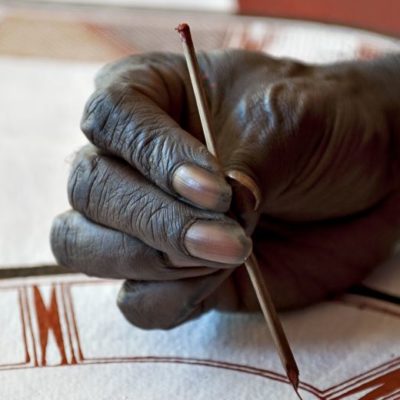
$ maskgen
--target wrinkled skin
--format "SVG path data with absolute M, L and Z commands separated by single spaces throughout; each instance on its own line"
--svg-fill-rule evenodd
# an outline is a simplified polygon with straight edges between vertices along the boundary
M 398 56 L 370 62 L 354 62 L 324 66 L 305 65 L 288 60 L 275 60 L 259 53 L 240 51 L 204 53 L 199 58 L 216 134 L 220 164 L 206 151 L 184 59 L 180 55 L 155 53 L 131 57 L 107 66 L 97 76 L 95 94 L 88 100 L 81 128 L 91 143 L 76 155 L 68 185 L 69 197 L 73 210 L 55 218 L 51 237 L 52 247 L 59 263 L 93 276 L 126 279 L 118 298 L 119 307 L 130 322 L 144 328 L 171 328 L 212 308 L 231 311 L 256 310 L 258 306 L 242 263 L 253 246 L 277 307 L 287 309 L 305 306 L 344 290 L 365 277 L 368 272 L 389 254 L 399 234 L 400 222 L 399 156 L 400 128 L 400 61 Z M 252 177 L 261 189 L 262 199 L 259 209 L 243 209 L 239 219 L 244 228 L 226 215 L 231 199 L 231 192 L 223 173 L 233 167 Z M 235 192 L 234 196 L 248 197 L 247 204 L 252 203 L 249 194 Z M 201 167 L 209 173 L 205 175 L 189 165 Z

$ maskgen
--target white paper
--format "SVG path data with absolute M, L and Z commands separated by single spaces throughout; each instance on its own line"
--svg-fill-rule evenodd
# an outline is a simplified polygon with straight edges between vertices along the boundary
M 296 398 L 285 376 L 261 315 L 227 314 L 212 312 L 170 331 L 144 331 L 128 324 L 114 305 L 120 282 L 108 281 L 75 276 L 4 281 L 0 282 L 0 335 L 0 397 L 9 400 L 23 399 L 42 400 L 127 399 L 171 399 L 288 400 Z M 282 320 L 299 366 L 301 379 L 300 392 L 304 399 L 348 400 L 364 399 L 369 400 L 400 399 L 400 306 L 359 296 L 346 296 L 300 311 L 284 314 Z M 400 295 L 400 258 L 380 270 L 380 284 L 396 287 L 395 295 Z M 40 332 L 49 339 L 43 346 Z M 44 311 L 38 307 L 38 297 L 44 305 Z
M 66 185 L 71 155 L 86 141 L 78 126 L 85 102 L 93 90 L 93 77 L 100 65 L 96 64 L 70 63 L 64 61 L 3 58 L 0 61 L 0 256 L 0 265 L 5 267 L 26 265 L 47 264 L 54 262 L 49 243 L 49 234 L 51 222 L 55 215 L 69 208 L 66 193 Z

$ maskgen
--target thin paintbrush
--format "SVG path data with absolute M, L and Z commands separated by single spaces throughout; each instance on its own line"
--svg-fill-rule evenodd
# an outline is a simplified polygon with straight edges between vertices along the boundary
M 298 392 L 299 378 L 299 371 L 292 352 L 268 290 L 256 258 L 252 253 L 246 261 L 245 265 L 255 291 L 258 300 L 280 358 L 289 380 L 295 390 L 298 397 L 301 398 Z M 180 35 L 193 89 L 207 147 L 210 152 L 218 159 L 215 142 L 215 138 L 212 131 L 211 117 L 205 95 L 204 89 L 201 83 L 200 72 L 191 35 L 189 26 L 185 23 L 179 25 L 176 29 Z M 253 193 L 257 207 L 261 196 L 258 187 L 251 178 L 239 171 L 230 171 L 229 177 L 235 180 L 249 189 Z

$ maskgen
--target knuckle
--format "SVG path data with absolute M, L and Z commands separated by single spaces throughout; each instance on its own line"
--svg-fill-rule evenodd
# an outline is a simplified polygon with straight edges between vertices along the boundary
M 161 115 L 153 115 L 151 120 L 143 117 L 143 113 L 140 112 L 141 117 L 133 118 L 130 136 L 130 140 L 125 142 L 124 152 L 129 158 L 130 163 L 135 166 L 146 176 L 151 177 L 155 184 L 166 189 L 168 184 L 164 181 L 174 167 L 176 160 L 180 155 L 179 149 L 171 136 L 169 128 L 164 126 Z
M 81 121 L 81 129 L 88 139 L 92 141 L 93 140 L 94 132 L 98 130 L 98 126 L 102 122 L 98 120 L 102 113 L 98 111 L 103 108 L 103 103 L 105 100 L 105 94 L 103 90 L 98 90 L 90 97 L 85 106 L 84 112 Z
M 84 113 L 81 122 L 81 129 L 88 139 L 93 143 L 102 148 L 108 147 L 114 143 L 118 144 L 121 139 L 121 134 L 129 125 L 129 120 L 132 113 L 126 105 L 126 100 L 128 95 L 126 87 L 122 84 L 117 83 L 104 89 L 97 90 L 89 99 L 86 105 Z
M 167 189 L 165 177 L 169 175 L 175 164 L 173 160 L 177 157 L 177 147 L 170 134 L 170 127 L 164 126 L 163 115 L 156 112 L 148 103 L 143 95 L 139 92 L 117 83 L 109 87 L 96 91 L 88 101 L 81 123 L 81 129 L 92 143 L 101 148 L 120 155 L 137 168 L 146 176 L 151 177 L 157 185 Z
M 265 116 L 267 121 L 271 124 L 271 128 L 277 131 L 283 131 L 287 122 L 287 118 L 292 112 L 292 107 L 293 101 L 292 99 L 293 93 L 291 85 L 285 82 L 278 82 L 271 85 L 266 89 L 261 105 L 261 109 Z
M 50 237 L 51 247 L 54 255 L 58 263 L 66 267 L 72 266 L 73 262 L 73 255 L 76 251 L 77 239 L 77 233 L 72 222 L 73 217 L 69 212 L 58 216 L 54 219 L 51 230 Z
M 76 156 L 72 166 L 68 181 L 68 196 L 71 206 L 78 211 L 87 212 L 89 208 L 92 198 L 95 192 L 98 191 L 103 181 L 96 178 L 100 175 L 98 165 L 101 157 L 95 152 L 87 148 L 83 148 Z
M 295 132 L 306 117 L 307 112 L 318 102 L 314 99 L 316 94 L 310 88 L 310 82 L 306 79 L 286 79 L 286 80 L 278 81 L 268 86 L 264 91 L 260 105 L 260 111 L 263 115 L 263 119 L 269 131 L 278 132 L 282 134 Z
M 101 262 L 96 263 L 96 268 L 93 268 L 93 257 L 96 258 L 96 242 L 100 240 L 87 230 L 87 222 L 83 216 L 76 212 L 72 211 L 63 214 L 59 216 L 54 220 L 51 231 L 51 247 L 57 261 L 60 265 L 79 271 L 88 275 L 97 276 L 101 276 L 102 270 Z
M 180 245 L 180 237 L 184 223 L 185 216 L 183 212 L 179 212 L 179 207 L 174 202 L 164 201 L 156 202 L 150 194 L 147 199 L 142 199 L 139 204 L 134 205 L 138 211 L 137 216 L 133 222 L 135 225 L 137 231 L 153 243 L 157 243 L 159 248 L 164 251 L 169 250 L 172 248 L 176 251 L 182 252 Z

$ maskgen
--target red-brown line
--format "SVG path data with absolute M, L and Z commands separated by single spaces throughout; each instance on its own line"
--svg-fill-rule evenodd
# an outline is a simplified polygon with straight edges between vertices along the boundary
M 288 380 L 283 375 L 270 371 L 248 366 L 230 363 L 221 361 L 172 357 L 127 357 L 125 358 L 111 357 L 103 359 L 89 358 L 83 363 L 86 365 L 95 365 L 119 363 L 167 363 L 203 366 L 228 370 L 236 372 L 245 373 L 273 380 L 284 383 L 289 384 Z M 312 386 L 312 385 L 301 383 L 300 388 L 316 396 L 321 400 L 327 400 L 323 392 Z M 395 393 L 392 393 L 388 399 L 392 398 Z M 11 369 L 24 369 L 22 368 L 12 367 Z M 25 368 L 34 368 L 30 366 Z M 50 366 L 54 368 L 59 366 Z
M 290 383 L 286 377 L 286 376 L 270 371 L 254 367 L 220 361 L 201 359 L 174 357 L 148 357 L 112 357 L 103 359 L 89 358 L 79 365 L 93 365 L 127 363 L 152 363 L 179 364 L 209 367 L 223 369 L 241 373 L 245 373 L 263 378 L 269 379 L 290 385 Z M 321 396 L 321 392 L 310 384 L 300 383 L 300 388 L 319 397 L 319 400 L 325 400 L 325 398 Z M 6 370 L 25 369 L 31 369 L 36 367 L 29 366 L 18 368 L 12 367 Z M 60 365 L 50 365 L 45 368 L 51 368 L 66 367 Z
M 37 367 L 38 365 L 37 353 L 36 348 L 36 342 L 34 333 L 33 328 L 31 313 L 27 296 L 27 286 L 25 286 L 22 291 L 25 305 L 26 306 L 28 321 L 28 325 L 30 330 L 33 350 L 34 362 L 34 366 Z
M 37 318 L 38 331 L 39 335 L 41 352 L 41 364 L 45 367 L 47 364 L 47 350 L 50 331 L 53 332 L 57 347 L 60 353 L 62 366 L 67 364 L 67 358 L 65 350 L 65 346 L 63 336 L 63 332 L 59 312 L 57 289 L 57 284 L 52 284 L 50 287 L 50 302 L 47 307 L 43 298 L 41 291 L 37 285 L 33 285 L 34 302 Z
M 64 284 L 60 284 L 61 299 L 62 301 L 63 314 L 67 330 L 68 341 L 70 346 L 71 352 L 71 363 L 73 364 L 77 364 L 76 358 L 75 355 L 75 350 L 72 341 L 72 336 L 69 317 L 68 319 L 66 300 L 65 290 L 65 286 Z
M 27 338 L 26 326 L 25 313 L 24 307 L 22 301 L 22 288 L 18 289 L 18 299 L 20 314 L 21 319 L 22 323 L 22 332 L 24 348 L 25 356 L 25 363 L 29 363 L 30 361 L 30 357 L 28 349 Z
M 365 380 L 358 385 L 352 387 L 345 391 L 340 391 L 336 397 L 328 397 L 333 400 L 338 400 L 346 398 L 351 395 L 353 395 L 364 391 L 365 390 L 369 390 L 368 394 L 367 394 L 361 398 L 365 399 L 376 400 L 380 399 L 384 395 L 391 395 L 400 388 L 400 369 L 396 369 L 387 373 L 381 374 L 376 377 Z
M 79 361 L 83 361 L 85 359 L 82 350 L 80 340 L 75 313 L 72 302 L 72 298 L 69 284 L 65 285 L 65 292 L 69 309 L 73 324 L 73 328 L 77 344 Z
M 395 366 L 400 359 L 400 357 L 386 363 L 374 368 L 374 369 L 358 375 L 322 391 L 315 388 L 313 389 L 320 395 L 325 395 L 329 393 L 330 396 L 351 386 L 355 385 L 364 379 L 370 378 Z M 0 290 L 21 289 L 23 294 L 22 298 L 27 307 L 27 314 L 33 346 L 35 365 L 37 368 L 37 359 L 34 334 L 33 332 L 28 303 L 26 297 L 26 289 L 30 286 L 26 285 L 11 285 L 13 286 L 0 287 Z M 105 284 L 113 282 L 112 280 L 96 280 L 92 281 L 82 280 L 80 281 L 72 281 L 67 283 L 69 287 L 73 285 L 98 284 Z M 78 339 L 78 351 L 84 360 L 81 349 L 74 312 L 73 315 L 74 329 Z M 31 367 L 13 367 L 5 369 L 0 365 L 1 370 L 18 369 L 33 368 Z M 313 387 L 310 385 L 301 383 L 300 387 L 306 390 L 305 386 Z M 68 293 L 69 300 L 72 309 L 72 302 L 70 298 L 70 293 Z M 339 387 L 339 390 L 332 392 L 330 391 Z M 380 370 L 375 373 L 375 372 L 371 375 L 372 371 Z M 349 382 L 349 385 L 343 386 L 343 385 Z M 382 369 L 383 366 L 387 366 L 383 370 Z M 383 312 L 386 310 L 378 310 Z M 12 364 L 16 366 L 20 364 Z M 257 375 L 263 376 L 261 373 Z
M 397 358 L 387 363 L 381 365 L 365 372 L 354 376 L 353 377 L 324 391 L 322 392 L 326 395 L 332 396 L 336 394 L 362 382 L 366 379 L 374 378 L 374 377 L 378 376 L 383 373 L 399 366 L 399 362 L 400 358 Z
M 381 400 L 396 400 L 400 399 L 400 390 L 398 390 L 393 393 L 389 395 L 382 398 Z M 392 396 L 397 396 L 398 394 L 398 397 L 394 397 Z
M 364 377 L 369 374 L 378 372 L 379 373 L 383 368 L 383 371 L 387 371 L 391 368 L 396 367 L 400 364 L 400 357 L 397 357 L 393 359 L 377 366 L 363 373 L 361 373 L 350 378 L 337 385 L 331 387 L 329 390 L 331 390 L 337 387 L 346 383 L 351 383 L 355 379 Z
M 177 357 L 145 356 L 141 357 L 118 357 L 96 358 L 85 358 L 85 364 L 100 363 L 102 364 L 118 362 L 155 363 L 173 363 L 191 365 L 196 365 L 219 368 L 246 373 L 266 378 L 270 378 L 277 381 L 290 385 L 292 384 L 285 375 L 271 371 L 255 367 L 222 361 L 206 359 L 187 358 Z M 308 391 L 314 394 L 319 395 L 321 391 L 309 384 L 301 382 L 299 386 L 300 388 Z

